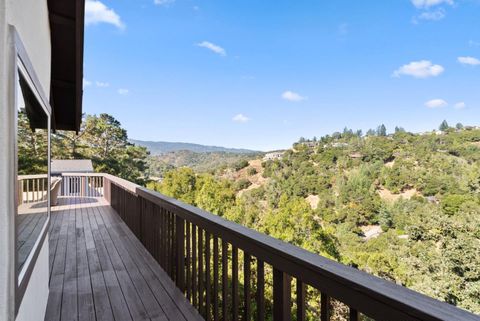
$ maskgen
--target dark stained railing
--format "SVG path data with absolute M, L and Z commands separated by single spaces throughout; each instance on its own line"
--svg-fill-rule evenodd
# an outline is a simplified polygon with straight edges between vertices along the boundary
M 103 195 L 146 248 L 175 282 L 177 286 L 206 320 L 272 320 L 305 320 L 309 307 L 307 296 L 315 289 L 319 291 L 321 299 L 314 311 L 319 311 L 320 321 L 326 321 L 339 316 L 337 309 L 341 309 L 340 320 L 386 320 L 390 321 L 427 320 L 471 321 L 480 319 L 476 315 L 352 268 L 234 223 L 184 203 L 110 175 L 104 175 Z

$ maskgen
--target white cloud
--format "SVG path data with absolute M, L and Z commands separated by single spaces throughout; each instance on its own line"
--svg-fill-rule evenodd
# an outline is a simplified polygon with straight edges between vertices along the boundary
M 432 99 L 434 100 L 427 101 L 425 104 L 426 107 L 434 109 L 435 108 L 439 108 L 448 106 L 448 104 L 445 100 L 441 99 Z
M 425 78 L 438 76 L 444 72 L 444 68 L 440 65 L 435 65 L 431 62 L 426 60 L 422 60 L 420 61 L 415 61 L 405 65 L 394 71 L 393 76 L 395 77 L 399 77 L 402 75 L 406 75 L 411 76 L 417 78 Z
M 458 62 L 462 63 L 463 64 L 475 66 L 480 65 L 480 60 L 474 57 L 458 57 Z
M 223 48 L 217 45 L 207 41 L 203 41 L 203 42 L 197 44 L 197 46 L 201 47 L 206 48 L 222 56 L 226 56 L 226 50 Z
M 104 82 L 96 81 L 96 86 L 102 88 L 108 87 L 111 85 L 107 82 Z
M 101 2 L 97 0 L 87 0 L 85 4 L 85 23 L 87 26 L 102 23 L 106 23 L 111 24 L 115 26 L 120 29 L 124 29 L 125 27 L 124 23 L 122 22 L 120 17 L 114 10 L 109 8 Z
M 117 90 L 118 94 L 123 95 L 127 95 L 129 94 L 129 90 L 127 89 L 121 88 Z
M 231 119 L 235 122 L 241 123 L 245 123 L 249 121 L 250 119 L 246 116 L 242 114 L 238 114 L 236 115 Z
M 446 14 L 444 9 L 443 8 L 439 8 L 439 9 L 432 11 L 428 11 L 424 12 L 419 15 L 418 14 L 418 19 L 423 20 L 438 21 L 444 18 L 445 18 Z
M 92 82 L 87 80 L 84 78 L 83 79 L 83 88 L 84 88 L 88 87 L 92 85 Z
M 428 8 L 439 5 L 446 4 L 453 5 L 455 1 L 451 0 L 411 0 L 412 4 L 417 8 L 421 9 L 422 8 Z
M 167 6 L 174 3 L 177 0 L 154 0 L 154 4 L 158 5 Z
M 464 109 L 466 107 L 466 103 L 464 102 L 459 102 L 455 104 L 454 107 L 456 109 Z
M 286 90 L 288 91 L 283 92 L 281 96 L 284 100 L 292 101 L 293 102 L 297 102 L 302 101 L 307 99 L 307 97 L 304 97 L 297 93 L 290 91 Z

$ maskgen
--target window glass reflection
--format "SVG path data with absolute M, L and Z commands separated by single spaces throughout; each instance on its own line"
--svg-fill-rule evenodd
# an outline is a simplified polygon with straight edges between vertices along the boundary
M 49 181 L 48 176 L 48 115 L 41 106 L 25 78 L 19 73 L 17 88 L 17 146 L 18 168 L 18 189 L 17 202 L 18 208 L 16 220 L 18 271 L 20 272 L 40 235 L 48 216 Z

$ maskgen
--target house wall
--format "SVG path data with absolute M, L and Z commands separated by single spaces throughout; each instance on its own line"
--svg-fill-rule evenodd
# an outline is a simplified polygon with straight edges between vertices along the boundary
M 14 25 L 23 43 L 40 82 L 47 97 L 49 96 L 50 90 L 51 60 L 51 44 L 49 18 L 47 0 L 7 0 L 7 24 Z
M 14 107 L 14 98 L 12 94 L 14 86 L 13 78 L 15 57 L 11 52 L 12 39 L 9 38 L 9 25 L 14 25 L 24 45 L 44 92 L 49 96 L 50 88 L 51 51 L 49 18 L 47 0 L 0 0 L 0 320 L 15 320 L 15 293 L 14 234 L 14 222 L 15 202 L 13 186 L 15 178 L 15 158 L 14 143 L 16 139 L 16 113 Z M 18 320 L 42 320 L 48 298 L 48 241 L 45 241 L 35 265 L 18 314 Z M 29 315 L 26 311 L 34 312 L 36 316 Z

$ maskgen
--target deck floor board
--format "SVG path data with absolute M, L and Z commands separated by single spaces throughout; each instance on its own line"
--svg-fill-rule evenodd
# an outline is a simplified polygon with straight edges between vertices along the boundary
M 57 207 L 52 208 L 51 223 L 49 236 L 50 256 L 50 292 L 45 319 L 47 321 L 81 320 L 132 321 L 140 320 L 171 321 L 203 320 L 184 297 L 154 259 L 145 249 L 116 213 L 103 198 L 81 197 L 61 197 Z

